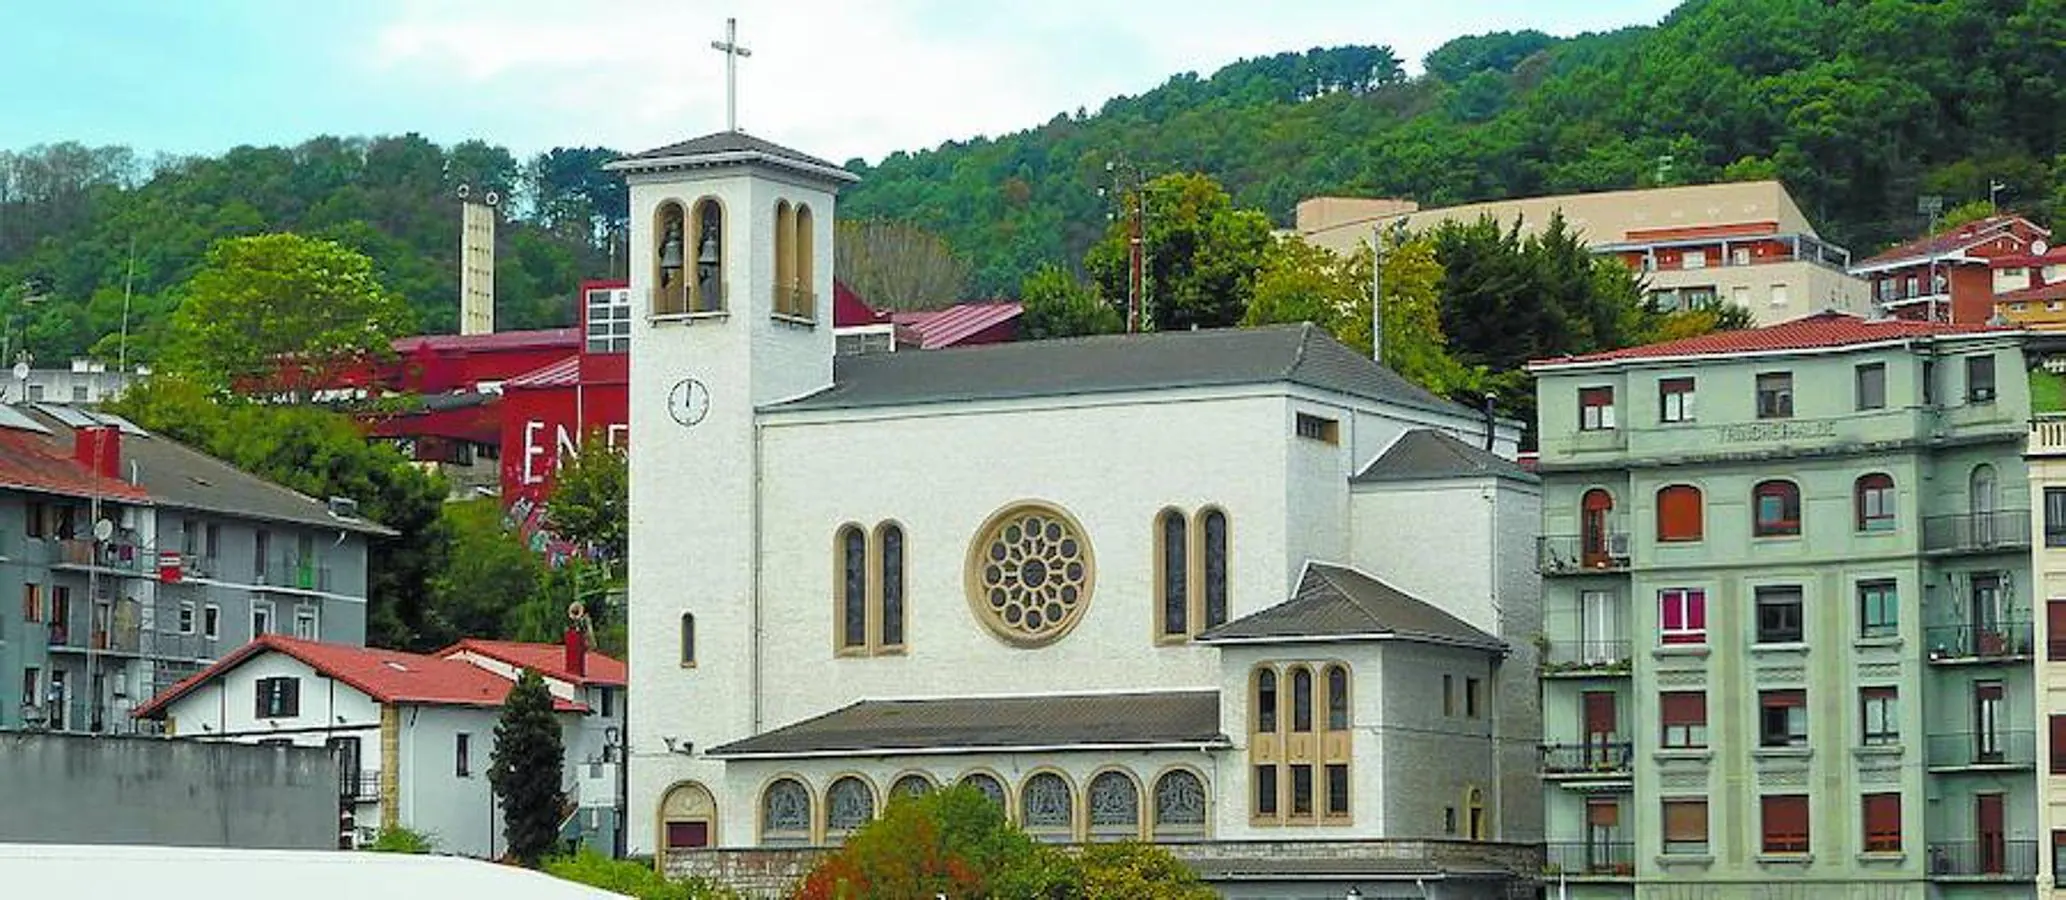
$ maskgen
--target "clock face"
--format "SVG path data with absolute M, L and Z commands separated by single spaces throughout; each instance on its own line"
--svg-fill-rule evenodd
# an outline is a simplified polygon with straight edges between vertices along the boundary
M 702 421 L 708 412 L 710 397 L 706 386 L 695 378 L 686 378 L 676 383 L 670 392 L 668 399 L 668 414 L 684 427 L 693 427 Z

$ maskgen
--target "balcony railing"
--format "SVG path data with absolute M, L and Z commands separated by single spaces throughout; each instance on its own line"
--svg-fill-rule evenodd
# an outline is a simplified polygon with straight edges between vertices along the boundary
M 1630 565 L 1629 537 L 1626 532 L 1616 530 L 1600 535 L 1546 535 L 1537 538 L 1539 572 L 1546 575 L 1563 575 L 1626 571 Z
M 2030 880 L 2037 874 L 2039 842 L 2034 840 L 2012 840 L 1999 839 L 1955 842 L 1931 842 L 1927 848 L 1929 874 L 1933 877 L 1992 878 L 2015 880 Z
M 66 566 L 87 566 L 124 573 L 146 574 L 152 572 L 154 552 L 134 543 L 113 541 L 99 542 L 89 539 L 67 539 L 60 542 L 59 556 L 51 563 Z
M 1580 744 L 1546 744 L 1541 747 L 1541 769 L 1543 777 L 1568 776 L 1626 776 L 1631 772 L 1632 744 L 1627 741 L 1603 741 Z
M 2045 413 L 2035 416 L 2031 423 L 2031 432 L 2027 446 L 2028 453 L 2034 456 L 2066 455 L 2066 414 L 2058 413 Z
M 1926 758 L 1931 770 L 1995 770 L 2032 768 L 2035 763 L 2035 731 L 2002 729 L 1988 732 L 1933 734 L 1926 736 Z
M 264 585 L 306 590 L 327 591 L 331 589 L 331 567 L 309 559 L 286 556 L 269 564 L 262 576 Z
M 1927 552 L 1952 553 L 1990 552 L 2029 548 L 2030 542 L 2030 522 L 2028 509 L 2018 509 L 1928 517 L 1923 520 L 1923 549 Z
M 1609 640 L 1595 639 L 1561 640 L 1551 639 L 1546 644 L 1542 666 L 1545 674 L 1576 674 L 1598 672 L 1627 674 L 1631 659 L 1631 642 L 1627 640 Z
M 1606 842 L 1552 842 L 1545 845 L 1544 870 L 1547 875 L 1629 878 L 1635 875 L 1635 856 L 1634 843 L 1627 841 Z
M 380 782 L 380 770 L 347 770 L 340 773 L 340 798 L 357 802 L 370 802 L 379 800 Z
M 2033 654 L 2033 626 L 2027 622 L 2010 622 L 1987 625 L 1966 624 L 1931 626 L 1924 629 L 1925 646 L 1932 662 L 1958 662 L 1982 660 L 2027 658 Z

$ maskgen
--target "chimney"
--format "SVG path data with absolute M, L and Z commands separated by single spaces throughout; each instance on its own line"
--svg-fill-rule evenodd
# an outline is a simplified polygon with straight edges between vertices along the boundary
M 120 430 L 114 426 L 87 426 L 74 429 L 74 460 L 103 478 L 119 479 L 121 470 Z
M 586 649 L 584 635 L 580 627 L 570 626 L 564 632 L 565 668 L 568 672 L 578 677 L 586 677 Z

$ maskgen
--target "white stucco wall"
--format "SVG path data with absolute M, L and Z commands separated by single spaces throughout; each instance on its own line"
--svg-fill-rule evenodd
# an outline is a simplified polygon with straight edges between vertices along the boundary
M 362 744 L 362 769 L 381 768 L 378 751 L 379 704 L 351 685 L 330 679 L 294 657 L 270 651 L 244 662 L 220 677 L 199 686 L 167 707 L 175 736 L 198 739 L 231 739 L 252 744 L 261 739 L 287 739 L 300 746 L 320 746 L 330 736 L 359 736 Z M 299 678 L 299 716 L 264 720 L 256 716 L 256 681 L 273 677 Z

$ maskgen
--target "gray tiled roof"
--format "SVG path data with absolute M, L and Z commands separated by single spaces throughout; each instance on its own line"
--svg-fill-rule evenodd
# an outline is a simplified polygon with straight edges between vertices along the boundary
M 609 169 L 636 169 L 643 163 L 710 155 L 731 154 L 755 154 L 772 160 L 798 163 L 804 166 L 844 172 L 838 164 L 738 131 L 722 131 L 629 155 L 607 164 Z M 859 180 L 848 172 L 845 180 Z
M 326 503 L 270 481 L 160 435 L 123 434 L 120 447 L 122 477 L 144 489 L 155 506 L 193 510 L 382 535 L 396 535 L 392 529 L 364 518 L 343 518 L 331 514 Z M 52 441 L 63 452 L 72 445 L 73 430 L 47 414 L 36 419 L 55 433 Z
M 1266 639 L 1318 639 L 1374 636 L 1426 640 L 1500 650 L 1503 642 L 1440 609 L 1361 572 L 1346 567 L 1309 562 L 1295 595 L 1285 602 L 1211 629 L 1198 636 L 1202 642 Z
M 1219 699 L 1215 690 L 1142 693 L 863 701 L 775 730 L 711 749 L 710 756 L 781 756 L 829 753 L 884 754 L 913 750 L 1135 745 L 1225 745 L 1228 741 L 1219 728 Z
M 1006 343 L 927 351 L 837 357 L 833 388 L 774 408 L 781 410 L 854 408 L 947 402 L 1014 399 L 1113 392 L 1272 383 L 1288 383 L 1430 411 L 1475 417 L 1473 410 L 1436 396 L 1345 346 L 1324 331 L 1309 324 L 1154 333 Z
M 1472 477 L 1506 478 L 1528 482 L 1538 482 L 1538 478 L 1514 462 L 1456 438 L 1448 433 L 1430 429 L 1414 429 L 1402 435 L 1383 453 L 1350 481 L 1356 483 L 1366 483 Z

